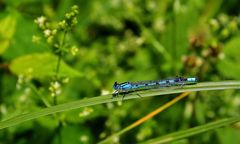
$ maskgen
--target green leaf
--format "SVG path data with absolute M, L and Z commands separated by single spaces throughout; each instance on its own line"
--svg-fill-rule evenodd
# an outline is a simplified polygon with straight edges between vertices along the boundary
M 16 18 L 14 16 L 10 15 L 4 18 L 5 19 L 0 20 L 0 54 L 1 54 L 8 48 L 10 44 L 10 40 L 12 39 L 14 32 L 15 34 Z
M 0 122 L 0 129 L 3 129 L 14 125 L 34 119 L 51 114 L 56 114 L 54 113 L 61 112 L 76 109 L 83 107 L 91 106 L 106 103 L 122 100 L 121 96 L 114 98 L 112 98 L 112 94 L 108 94 L 110 95 L 98 96 L 92 98 L 75 101 L 46 108 L 44 108 L 34 112 L 31 112 L 19 115 L 14 117 Z M 235 89 L 240 89 L 240 81 L 231 81 L 223 82 L 225 81 L 221 82 L 209 82 L 199 83 L 195 85 L 188 85 L 180 87 L 174 88 L 170 87 L 159 89 L 144 91 L 136 93 L 131 93 L 125 96 L 123 100 L 126 100 L 135 98 L 139 98 L 139 94 L 142 97 L 147 97 L 154 96 L 163 95 L 193 91 L 199 91 L 214 90 Z
M 240 48 L 240 38 L 238 37 L 236 38 L 234 38 L 228 42 L 224 48 L 225 58 L 218 63 L 217 67 L 221 74 L 227 77 L 232 78 L 240 79 L 240 74 L 239 76 L 240 68 L 240 67 L 238 67 L 240 64 L 239 50 Z
M 55 73 L 58 59 L 57 57 L 49 53 L 39 53 L 35 54 L 32 54 L 19 57 L 13 60 L 10 66 L 10 70 L 14 73 L 18 75 L 24 75 L 29 76 L 29 75 L 36 78 L 41 78 L 49 76 L 55 76 L 56 72 Z M 58 74 L 59 76 L 68 77 L 80 77 L 81 75 L 81 73 L 67 65 L 65 62 L 61 61 L 60 66 L 60 70 Z

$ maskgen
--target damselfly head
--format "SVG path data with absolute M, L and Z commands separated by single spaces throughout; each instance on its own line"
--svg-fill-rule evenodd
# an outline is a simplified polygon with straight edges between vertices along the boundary
M 116 82 L 115 81 L 113 87 L 115 90 L 118 89 L 118 83 Z

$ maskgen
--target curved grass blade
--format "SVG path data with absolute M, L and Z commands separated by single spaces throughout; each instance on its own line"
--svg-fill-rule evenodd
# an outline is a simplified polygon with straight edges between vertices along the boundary
M 141 144 L 149 144 L 149 143 L 153 144 L 170 143 L 177 140 L 184 138 L 187 138 L 191 136 L 205 132 L 216 129 L 217 128 L 232 124 L 237 122 L 240 121 L 240 117 L 230 117 L 232 118 L 228 118 L 220 120 L 199 126 L 192 128 L 188 128 L 190 129 L 180 131 L 165 135 L 161 137 L 152 139 L 144 142 Z
M 26 121 L 38 118 L 44 116 L 57 113 L 57 112 L 61 112 L 88 106 L 91 106 L 99 104 L 111 102 L 118 101 L 122 99 L 121 97 L 112 98 L 112 94 L 109 95 L 99 96 L 87 99 L 80 100 L 62 104 L 41 109 L 36 111 L 23 114 L 14 117 L 0 122 L 0 129 L 6 128 Z M 188 85 L 181 87 L 174 87 L 176 88 L 171 87 L 159 89 L 144 91 L 137 93 L 133 93 L 129 94 L 124 97 L 124 100 L 136 98 L 139 98 L 139 94 L 143 97 L 147 97 L 160 95 L 164 95 L 178 93 L 196 91 L 218 90 L 231 89 L 240 89 L 240 81 L 223 81 L 221 82 L 209 82 L 199 83 L 195 85 Z

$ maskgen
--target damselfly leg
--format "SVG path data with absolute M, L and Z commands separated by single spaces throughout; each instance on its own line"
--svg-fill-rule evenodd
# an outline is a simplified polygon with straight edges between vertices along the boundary
M 127 94 L 133 95 L 131 94 L 134 92 L 135 92 L 135 94 L 141 98 L 143 97 L 137 92 L 136 91 L 120 91 L 122 92 L 115 90 L 112 95 L 113 95 L 112 98 L 112 99 L 119 96 L 120 95 L 122 95 L 122 102 L 124 98 Z

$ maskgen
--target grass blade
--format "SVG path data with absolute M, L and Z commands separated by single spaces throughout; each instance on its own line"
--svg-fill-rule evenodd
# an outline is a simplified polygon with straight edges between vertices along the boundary
M 152 139 L 142 143 L 143 144 L 150 144 L 148 143 L 154 144 L 169 143 L 180 139 L 185 138 L 198 134 L 212 130 L 220 127 L 232 124 L 237 122 L 240 121 L 240 117 L 230 117 L 232 118 L 228 118 L 220 120 L 203 125 L 192 128 L 185 130 L 180 131 L 165 135 L 161 137 Z
M 6 128 L 24 122 L 44 116 L 57 113 L 57 112 L 61 112 L 88 106 L 91 106 L 99 104 L 111 102 L 118 101 L 122 99 L 121 97 L 117 97 L 113 99 L 112 98 L 112 94 L 108 94 L 110 95 L 99 96 L 87 99 L 80 100 L 71 102 L 49 107 L 48 108 L 44 108 L 34 112 L 31 112 L 19 115 L 14 117 L 0 122 L 0 129 Z M 186 92 L 199 91 L 214 90 L 235 89 L 240 89 L 240 81 L 224 81 L 220 82 L 205 82 L 199 83 L 195 85 L 189 85 L 181 87 L 174 87 L 176 88 L 171 87 L 153 90 L 145 91 L 140 92 L 137 94 L 135 93 L 128 94 L 128 95 L 124 97 L 124 100 L 136 98 L 139 98 L 138 94 L 142 97 L 147 97 L 160 95 L 164 95 L 178 93 Z

